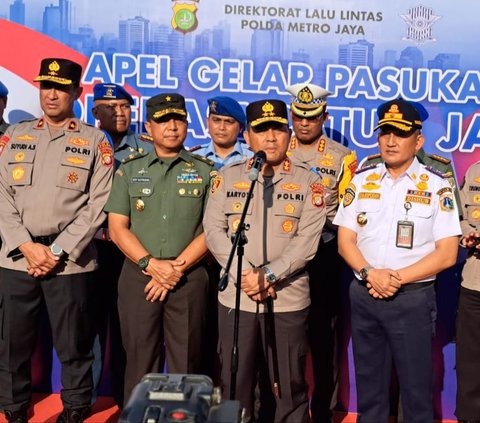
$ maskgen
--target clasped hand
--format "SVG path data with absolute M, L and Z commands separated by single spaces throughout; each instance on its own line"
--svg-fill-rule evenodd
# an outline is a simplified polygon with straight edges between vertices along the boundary
M 263 301 L 269 297 L 276 298 L 276 292 L 273 286 L 266 281 L 265 276 L 265 271 L 261 268 L 254 268 L 250 269 L 246 269 L 242 271 L 242 275 L 241 286 L 242 290 L 254 301 Z
M 383 299 L 391 297 L 395 295 L 402 285 L 401 277 L 399 273 L 392 269 L 382 269 L 372 268 L 368 273 L 367 283 L 366 285 L 369 290 L 369 294 L 374 298 Z
M 164 301 L 169 291 L 173 290 L 182 277 L 184 273 L 178 269 L 185 263 L 185 260 L 163 260 L 152 258 L 143 273 L 151 277 L 151 280 L 145 285 L 144 292 L 146 295 L 146 300 L 151 302 L 160 301 Z

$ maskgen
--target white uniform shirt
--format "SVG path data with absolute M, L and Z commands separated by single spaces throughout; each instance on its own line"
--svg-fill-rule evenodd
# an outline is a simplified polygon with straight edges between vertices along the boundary
M 408 170 L 394 181 L 383 163 L 363 169 L 355 175 L 345 195 L 344 199 L 334 220 L 334 224 L 350 229 L 357 233 L 357 245 L 366 260 L 375 268 L 386 268 L 399 269 L 414 263 L 435 250 L 435 242 L 444 238 L 461 234 L 460 224 L 452 190 L 447 179 L 442 178 L 436 171 L 421 164 L 415 158 Z M 413 249 L 397 247 L 397 222 L 407 220 L 414 223 L 413 238 Z M 434 280 L 435 274 L 428 278 L 416 282 Z M 407 212 L 405 206 L 406 202 L 411 207 Z

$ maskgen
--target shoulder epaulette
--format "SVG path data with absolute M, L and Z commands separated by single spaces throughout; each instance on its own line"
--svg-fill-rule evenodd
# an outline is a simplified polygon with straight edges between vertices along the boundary
M 203 146 L 203 145 L 200 144 L 189 148 L 188 150 L 189 152 L 193 152 L 198 150 L 204 147 Z
M 203 156 L 195 154 L 192 154 L 192 157 L 200 161 L 204 162 L 210 166 L 214 166 L 215 162 Z M 190 149 L 189 152 L 191 152 Z
M 451 160 L 439 155 L 435 154 L 430 154 L 429 157 L 434 160 L 438 161 L 445 164 L 450 164 L 451 162 Z
M 425 166 L 426 169 L 430 172 L 442 178 L 445 178 L 448 177 L 437 169 L 431 166 Z
M 143 141 L 150 142 L 148 143 L 153 143 L 153 137 L 150 136 L 150 135 L 143 133 L 141 134 L 139 134 L 138 138 Z
M 145 156 L 149 154 L 148 152 L 140 152 L 136 151 L 134 152 L 133 152 L 124 159 L 122 160 L 122 164 L 125 164 L 137 159 Z
M 356 175 L 364 172 L 370 170 L 375 169 L 379 164 L 377 163 L 375 163 L 370 165 L 357 169 L 355 173 Z
M 381 154 L 379 153 L 375 153 L 377 154 L 374 154 L 367 156 L 366 160 L 368 161 L 369 160 L 374 160 L 380 158 L 381 158 Z

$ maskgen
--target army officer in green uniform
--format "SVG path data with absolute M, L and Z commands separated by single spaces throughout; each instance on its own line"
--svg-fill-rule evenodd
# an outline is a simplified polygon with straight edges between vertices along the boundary
M 203 261 L 207 251 L 202 224 L 203 213 L 214 163 L 186 151 L 182 146 L 187 134 L 187 114 L 184 98 L 178 94 L 160 94 L 148 100 L 146 129 L 154 141 L 154 150 L 149 153 L 140 153 L 123 163 L 116 172 L 112 189 L 106 208 L 109 213 L 110 236 L 127 258 L 122 269 L 118 286 L 118 306 L 123 344 L 126 352 L 125 399 L 129 398 L 131 391 L 145 373 L 152 372 L 161 372 L 161 347 L 165 341 L 168 373 L 202 373 L 202 350 L 201 345 L 205 322 L 208 286 L 208 276 Z

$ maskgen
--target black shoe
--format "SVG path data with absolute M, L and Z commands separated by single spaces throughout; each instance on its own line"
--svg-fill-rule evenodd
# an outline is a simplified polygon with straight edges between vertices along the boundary
M 22 410 L 11 412 L 13 411 L 4 410 L 5 416 L 8 423 L 28 423 L 27 410 Z
M 78 409 L 72 409 L 64 408 L 62 412 L 58 417 L 56 423 L 83 423 L 85 419 L 89 416 L 91 410 L 90 407 L 85 407 Z

